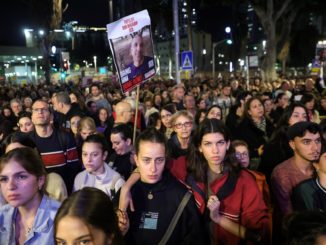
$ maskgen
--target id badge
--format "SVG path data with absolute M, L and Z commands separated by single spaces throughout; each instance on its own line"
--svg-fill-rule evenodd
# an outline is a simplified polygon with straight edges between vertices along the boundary
M 143 212 L 141 218 L 139 228 L 142 229 L 156 230 L 157 228 L 158 218 L 159 214 L 155 212 Z

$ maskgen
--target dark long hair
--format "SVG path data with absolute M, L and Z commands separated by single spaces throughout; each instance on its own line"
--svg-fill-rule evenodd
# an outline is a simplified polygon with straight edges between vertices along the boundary
M 107 118 L 105 122 L 104 123 L 107 127 L 109 124 L 110 114 L 108 109 L 104 107 L 101 107 L 97 109 L 95 120 L 94 120 L 97 127 L 102 126 L 102 122 L 100 120 L 99 115 L 101 110 L 105 110 L 107 113 Z
M 55 217 L 54 224 L 54 240 L 58 229 L 58 224 L 63 217 L 68 216 L 72 216 L 78 218 L 84 222 L 86 226 L 92 226 L 102 231 L 109 237 L 113 234 L 113 244 L 122 244 L 122 237 L 118 225 L 118 219 L 113 207 L 113 204 L 109 197 L 102 191 L 92 187 L 87 187 L 75 192 L 68 198 L 63 202 L 57 213 Z
M 295 108 L 298 107 L 299 107 L 303 108 L 306 113 L 307 117 L 307 121 L 309 121 L 308 113 L 307 110 L 303 104 L 298 102 L 294 102 L 289 105 L 282 114 L 277 124 L 276 129 L 273 133 L 271 137 L 270 142 L 273 142 L 278 143 L 282 141 L 280 140 L 285 140 L 286 144 L 288 144 L 288 141 L 286 137 L 286 132 L 289 126 L 289 120 L 291 117 Z
M 252 120 L 252 118 L 250 114 L 249 113 L 250 107 L 252 102 L 256 100 L 258 100 L 262 105 L 264 109 L 264 113 L 265 113 L 265 109 L 263 105 L 263 103 L 259 97 L 252 97 L 245 103 L 244 107 L 243 118 L 241 119 L 245 119 L 246 118 Z
M 177 112 L 175 104 L 171 103 L 167 104 L 162 107 L 161 106 L 160 113 L 161 116 L 161 112 L 164 110 L 165 110 L 169 112 L 173 115 L 173 114 Z M 162 131 L 165 132 L 166 130 L 166 128 L 162 122 L 161 128 L 162 126 Z
M 187 158 L 187 162 L 188 164 L 187 169 L 188 173 L 194 177 L 196 181 L 206 183 L 207 181 L 208 162 L 203 155 L 199 150 L 204 135 L 211 133 L 219 133 L 223 136 L 225 141 L 230 141 L 230 134 L 227 128 L 223 122 L 214 118 L 215 119 L 205 119 L 199 126 L 196 130 L 193 137 L 193 143 L 190 148 L 190 152 Z M 226 153 L 223 163 L 224 165 L 224 171 L 228 171 L 232 175 L 237 177 L 241 169 L 240 165 L 235 157 L 234 149 L 230 146 Z

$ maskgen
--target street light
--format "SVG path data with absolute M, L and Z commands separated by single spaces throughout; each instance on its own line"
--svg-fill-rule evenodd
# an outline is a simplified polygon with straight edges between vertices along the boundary
M 219 45 L 225 42 L 229 45 L 231 45 L 233 43 L 232 38 L 232 32 L 230 27 L 226 27 L 225 30 L 225 31 L 228 35 L 229 36 L 231 37 L 227 38 L 226 38 L 218 42 L 214 43 L 213 42 L 212 49 L 212 71 L 213 81 L 215 78 L 215 48 Z
M 225 33 L 226 33 L 228 37 L 227 42 L 227 44 L 231 45 L 233 43 L 232 32 L 231 28 L 229 26 L 225 28 Z
M 32 47 L 34 46 L 33 33 L 34 30 L 32 29 L 24 29 L 25 39 L 26 43 L 26 47 Z
M 85 63 L 85 65 L 88 69 L 88 62 L 85 60 L 83 60 L 83 63 Z
M 56 46 L 52 46 L 51 49 L 52 54 L 56 54 L 57 49 Z
M 94 56 L 93 59 L 94 63 L 95 73 L 97 72 L 97 56 Z

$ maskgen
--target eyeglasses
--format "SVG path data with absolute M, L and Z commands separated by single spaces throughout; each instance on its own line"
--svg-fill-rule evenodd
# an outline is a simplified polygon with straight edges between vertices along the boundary
M 173 126 L 178 129 L 180 129 L 184 127 L 188 128 L 192 126 L 193 123 L 190 121 L 187 122 L 174 124 L 176 125 Z
M 42 113 L 49 112 L 49 109 L 45 108 L 36 108 L 31 110 L 33 111 L 31 112 L 38 113 Z
M 239 153 L 241 152 L 236 152 L 235 154 L 236 158 L 240 159 L 242 158 L 246 158 L 250 155 L 249 154 L 248 152 Z

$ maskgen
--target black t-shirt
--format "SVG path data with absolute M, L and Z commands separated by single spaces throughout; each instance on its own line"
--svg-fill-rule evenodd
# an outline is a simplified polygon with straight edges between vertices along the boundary
M 292 204 L 293 208 L 296 211 L 315 210 L 320 210 L 325 211 L 326 209 L 326 191 L 319 183 L 317 179 L 313 178 L 314 179 L 309 179 L 300 183 L 300 184 L 293 189 L 291 200 L 292 200 Z
M 132 172 L 134 168 L 134 165 L 131 163 L 130 158 L 131 152 L 129 152 L 123 155 L 119 155 L 114 152 L 109 158 L 108 160 L 108 164 L 112 169 L 116 171 L 126 180 L 128 179 Z

